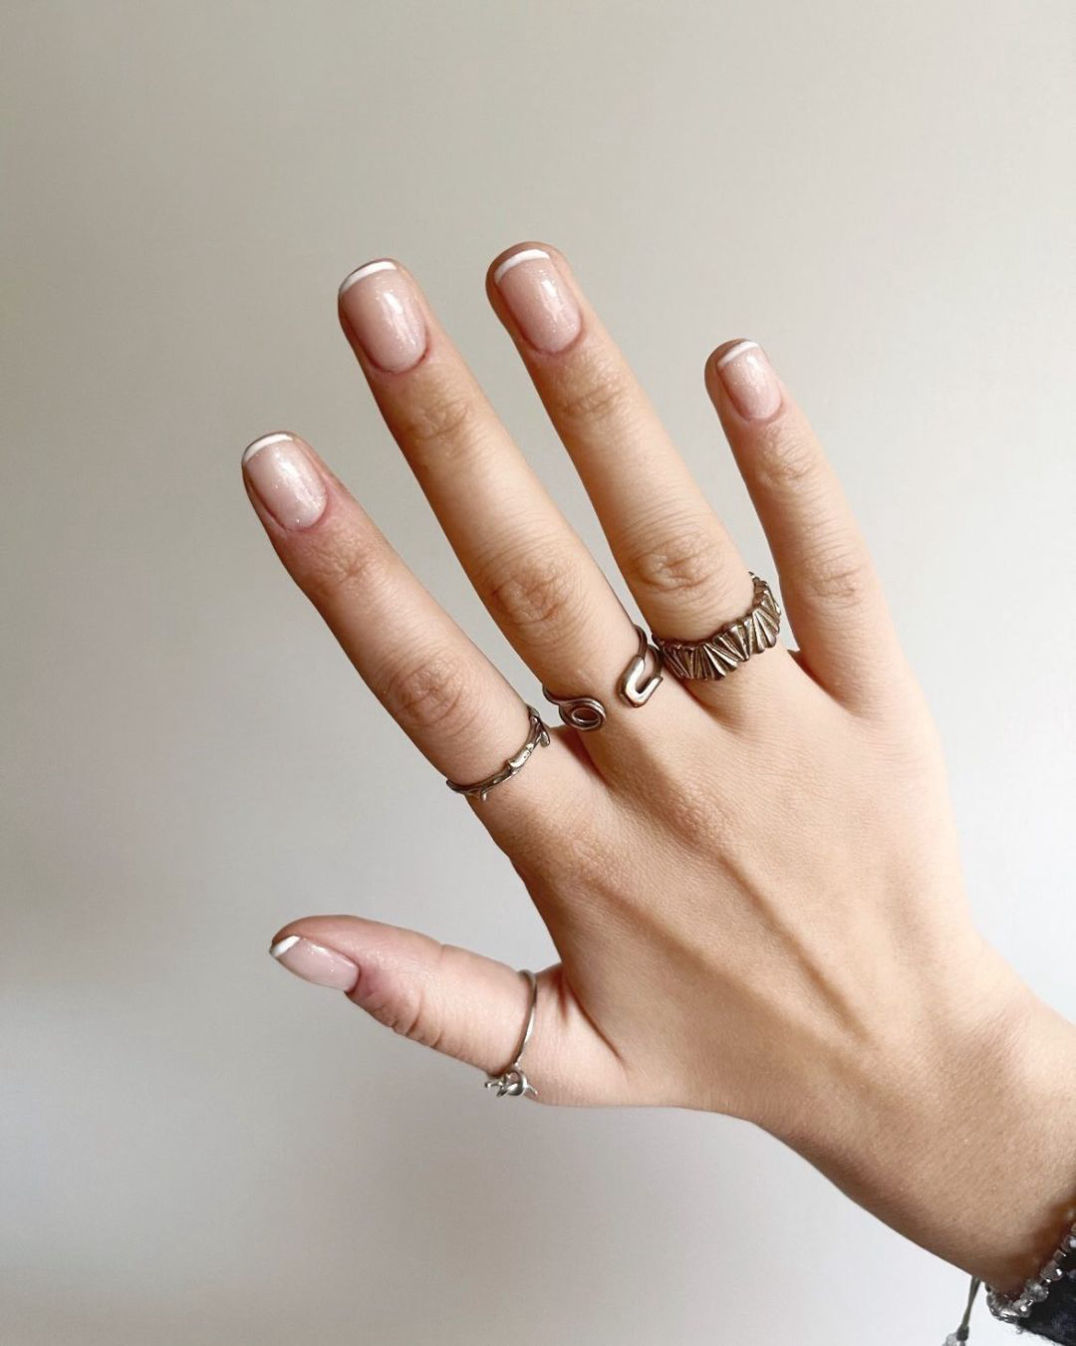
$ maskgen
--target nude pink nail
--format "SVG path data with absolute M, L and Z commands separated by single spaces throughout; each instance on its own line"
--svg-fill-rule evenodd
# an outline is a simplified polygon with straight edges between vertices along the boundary
M 540 352 L 557 353 L 571 344 L 581 329 L 581 314 L 574 296 L 549 254 L 542 249 L 530 248 L 513 253 L 498 266 L 493 277 L 525 339 Z
M 369 359 L 382 370 L 395 373 L 404 372 L 417 364 L 425 352 L 428 342 L 427 328 L 413 283 L 407 275 L 390 260 L 377 260 L 361 266 L 346 277 L 339 290 L 340 307 L 347 324 Z
M 767 356 L 756 341 L 745 340 L 736 343 L 717 360 L 715 368 L 735 407 L 744 418 L 750 420 L 764 420 L 773 415 L 781 405 L 781 391 L 775 372 Z
M 282 527 L 289 530 L 299 530 L 315 524 L 324 511 L 327 499 L 326 486 L 304 446 L 296 437 L 285 433 L 274 433 L 256 440 L 243 452 L 242 463 L 245 474 L 260 501 Z
M 295 975 L 314 984 L 347 992 L 353 989 L 359 977 L 359 968 L 353 961 L 341 954 L 294 934 L 275 942 L 270 949 L 271 956 Z

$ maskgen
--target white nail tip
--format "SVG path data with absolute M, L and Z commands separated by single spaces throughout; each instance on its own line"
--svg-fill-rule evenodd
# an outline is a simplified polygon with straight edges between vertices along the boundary
M 506 258 L 495 271 L 493 275 L 494 284 L 498 283 L 504 274 L 513 267 L 521 262 L 540 258 L 550 260 L 549 254 L 542 249 L 532 248 L 519 251 Z
M 384 270 L 399 270 L 393 261 L 385 260 L 378 260 L 362 265 L 345 277 L 339 288 L 339 294 L 341 295 L 354 284 L 366 276 Z
M 744 340 L 731 347 L 716 363 L 715 368 L 719 369 L 749 349 L 759 349 L 759 343 L 753 340 Z
M 271 957 L 278 958 L 295 946 L 300 941 L 300 935 L 294 934 L 277 941 L 270 950 Z
M 242 463 L 246 463 L 265 447 L 275 443 L 295 443 L 295 437 L 289 433 L 278 432 L 266 435 L 252 442 L 245 450 L 241 458 Z

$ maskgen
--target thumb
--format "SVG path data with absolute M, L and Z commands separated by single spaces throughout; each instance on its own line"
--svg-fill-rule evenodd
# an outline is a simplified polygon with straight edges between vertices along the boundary
M 352 916 L 305 917 L 280 929 L 269 950 L 278 963 L 306 981 L 343 991 L 353 1003 L 402 1036 L 496 1075 L 511 1065 L 527 1021 L 532 994 L 527 979 L 506 964 L 399 927 Z M 621 1059 L 592 1023 L 568 987 L 560 964 L 539 973 L 534 1027 L 523 1057 L 523 1069 L 540 1102 L 593 1104 L 629 1102 Z

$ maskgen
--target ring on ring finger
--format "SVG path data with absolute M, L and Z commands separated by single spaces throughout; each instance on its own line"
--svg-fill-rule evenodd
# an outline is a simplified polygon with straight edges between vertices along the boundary
M 655 643 L 662 652 L 670 672 L 681 680 L 720 681 L 754 655 L 772 648 L 777 644 L 782 612 L 769 584 L 754 573 L 749 571 L 753 586 L 753 601 L 746 613 L 739 618 L 722 624 L 710 635 L 700 640 L 687 641 L 653 636 Z

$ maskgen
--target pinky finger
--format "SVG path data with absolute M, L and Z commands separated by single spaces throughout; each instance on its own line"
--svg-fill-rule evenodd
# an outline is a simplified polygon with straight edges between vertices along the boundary
M 735 341 L 718 348 L 707 361 L 706 384 L 773 552 L 788 615 L 807 667 L 830 693 L 852 708 L 866 708 L 887 702 L 895 690 L 907 687 L 907 668 L 873 562 L 845 494 L 806 417 L 772 367 L 764 351 L 755 341 Z
M 275 937 L 270 951 L 280 964 L 304 980 L 343 991 L 351 1001 L 381 1023 L 411 1040 L 496 1075 L 511 1065 L 529 1012 L 531 992 L 526 979 L 508 965 L 403 928 L 351 916 L 307 917 L 285 926 Z M 592 1025 L 567 987 L 559 964 L 539 974 L 535 1023 L 521 1063 L 539 1101 L 557 1104 L 613 1104 L 627 1101 L 624 1071 L 617 1056 Z

